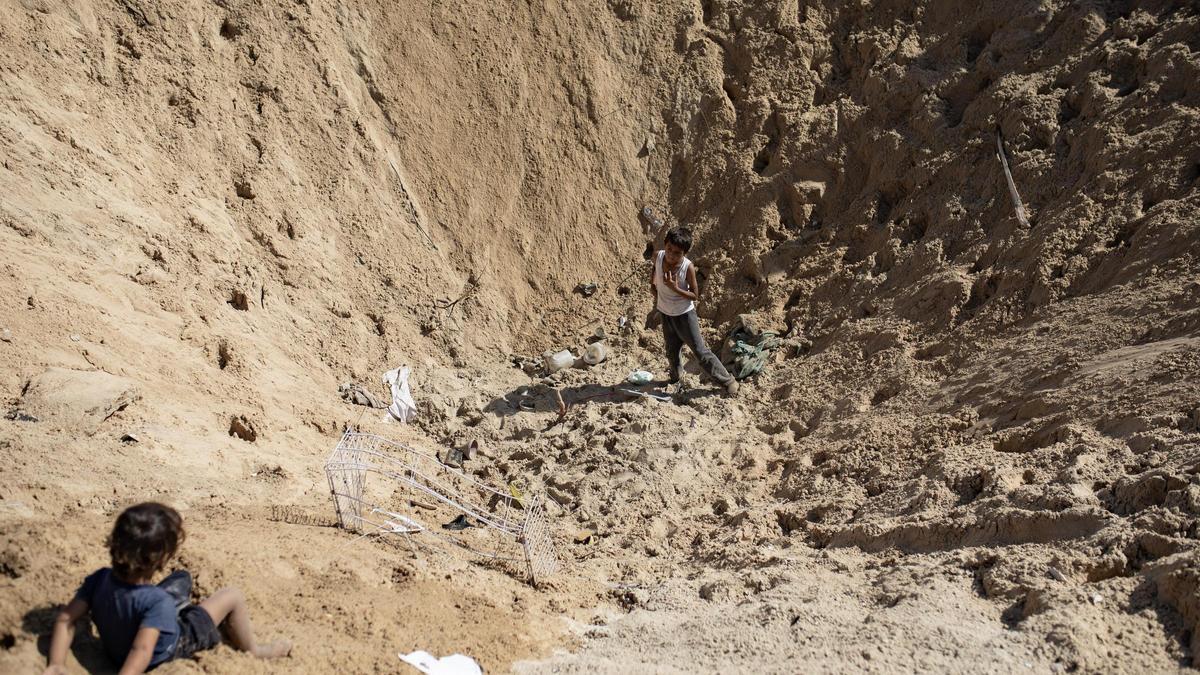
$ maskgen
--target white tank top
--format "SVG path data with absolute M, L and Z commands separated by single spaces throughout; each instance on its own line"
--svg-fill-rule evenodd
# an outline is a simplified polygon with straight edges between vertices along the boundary
M 665 250 L 660 250 L 657 255 L 655 261 L 654 279 L 657 292 L 657 308 L 662 314 L 670 316 L 680 316 L 692 310 L 695 306 L 692 300 L 678 294 L 663 281 L 662 268 L 665 255 Z M 677 267 L 678 286 L 682 289 L 690 292 L 694 292 L 689 286 L 687 272 L 691 261 L 685 256 Z

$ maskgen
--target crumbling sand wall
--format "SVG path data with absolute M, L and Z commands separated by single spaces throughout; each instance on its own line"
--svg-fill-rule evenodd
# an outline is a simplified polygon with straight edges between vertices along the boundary
M 1179 275 L 1196 256 L 1196 237 L 1186 222 L 1197 182 L 1195 15 L 1180 3 L 986 3 L 967 11 L 952 3 L 740 3 L 714 0 L 679 18 L 675 39 L 686 61 L 683 94 L 667 110 L 668 129 L 680 145 L 670 170 L 677 216 L 704 227 L 722 300 L 714 315 L 726 320 L 754 297 L 760 307 L 782 313 L 810 335 L 819 336 L 843 321 L 881 315 L 942 332 L 966 322 L 1008 325 L 1059 299 L 1096 294 L 1154 273 Z M 1018 225 L 995 152 L 995 131 L 1003 132 L 1017 185 L 1033 218 L 1030 229 Z M 1180 324 L 1171 333 L 1186 333 L 1195 324 Z
M 677 91 L 663 116 L 673 141 L 669 191 L 675 217 L 701 230 L 699 252 L 716 295 L 703 312 L 719 325 L 746 311 L 788 333 L 794 357 L 757 380 L 770 405 L 753 413 L 768 450 L 744 471 L 742 485 L 755 485 L 766 468 L 762 500 L 782 499 L 783 506 L 760 507 L 761 523 L 820 546 L 931 553 L 992 547 L 1000 556 L 972 564 L 988 598 L 1018 600 L 1008 619 L 1031 630 L 1055 624 L 1053 658 L 1062 665 L 1101 669 L 1087 623 L 1065 618 L 1081 609 L 1067 594 L 1046 590 L 1039 549 L 1054 542 L 1056 560 L 1092 581 L 1124 577 L 1136 589 L 1142 564 L 1194 546 L 1198 513 L 1187 497 L 1196 486 L 1196 264 L 1200 243 L 1194 216 L 1200 197 L 1197 30 L 1196 10 L 1179 3 L 989 3 L 966 10 L 952 3 L 745 3 L 712 1 L 683 12 L 676 23 L 676 49 L 685 55 Z M 1016 184 L 1032 217 L 1028 229 L 1016 219 L 996 152 L 996 132 L 1003 133 Z M 1188 624 L 1193 600 L 1184 582 L 1171 582 L 1163 621 L 1169 628 Z M 1133 612 L 1147 602 L 1134 590 L 1126 601 Z
M 772 670 L 800 658 L 832 671 L 875 663 L 955 670 L 964 662 L 1098 670 L 1164 670 L 1187 662 L 1196 619 L 1197 425 L 1200 421 L 1196 207 L 1200 196 L 1200 19 L 1188 3 L 723 2 L 299 3 L 0 0 L 0 247 L 0 383 L 8 408 L 28 407 L 40 421 L 0 420 L 6 477 L 1 615 L 6 657 L 23 668 L 38 660 L 34 637 L 57 590 L 101 560 L 94 540 L 120 504 L 155 494 L 184 508 L 205 546 L 186 561 L 218 579 L 243 580 L 280 604 L 263 609 L 268 626 L 328 645 L 296 656 L 299 670 L 385 670 L 394 662 L 345 637 L 348 625 L 374 644 L 460 649 L 453 626 L 471 624 L 468 646 L 497 668 L 563 640 L 557 615 L 593 623 L 597 606 L 631 611 L 610 640 L 585 632 L 579 653 L 539 667 L 623 669 L 676 642 L 704 668 Z M 387 547 L 352 549 L 335 532 L 290 529 L 263 516 L 277 503 L 324 509 L 319 462 L 342 426 L 374 419 L 335 398 L 340 381 L 367 382 L 403 361 L 415 365 L 419 428 L 387 431 L 420 443 L 485 442 L 472 473 L 551 494 L 573 580 L 539 595 L 494 571 L 454 560 L 423 568 Z M 785 332 L 787 345 L 736 402 L 687 391 L 672 405 L 582 399 L 634 368 L 661 364 L 661 338 L 651 330 L 615 338 L 609 364 L 551 378 L 577 405 L 557 428 L 553 406 L 513 407 L 528 380 L 506 357 L 576 344 L 594 328 L 645 315 L 642 205 L 697 229 L 706 326 L 713 338 L 740 313 Z M 103 370 L 136 394 L 98 402 L 58 395 L 54 405 L 90 409 L 85 429 L 33 405 L 44 383 Z M 998 129 L 1032 224 L 1016 221 L 995 151 Z M 395 606 L 429 602 L 414 622 L 398 620 Z M 752 632 L 758 662 L 732 661 Z M 222 651 L 212 667 L 235 671 L 245 664 Z M 467 604 L 445 565 L 474 589 Z M 595 297 L 572 293 L 578 282 L 599 282 Z M 702 626 L 704 645 L 679 639 Z M 809 596 L 818 582 L 838 597 Z

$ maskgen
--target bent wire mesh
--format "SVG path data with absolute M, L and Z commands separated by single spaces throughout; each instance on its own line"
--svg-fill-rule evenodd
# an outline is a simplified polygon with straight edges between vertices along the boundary
M 453 544 L 481 557 L 520 564 L 527 571 L 530 582 L 536 584 L 557 572 L 560 568 L 543 502 L 537 497 L 523 499 L 489 486 L 475 478 L 441 463 L 435 456 L 376 435 L 347 430 L 324 465 L 339 526 L 362 535 L 397 534 L 413 540 L 434 539 Z

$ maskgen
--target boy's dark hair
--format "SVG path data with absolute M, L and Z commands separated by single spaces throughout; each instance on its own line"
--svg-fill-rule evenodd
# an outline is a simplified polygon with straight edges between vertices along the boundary
M 172 508 L 156 502 L 146 502 L 128 508 L 119 515 L 108 540 L 112 568 L 119 578 L 129 582 L 146 580 L 163 568 L 175 554 L 185 537 L 181 518 L 178 512 Z
M 682 227 L 673 227 L 665 234 L 665 242 L 673 244 L 678 247 L 685 253 L 689 251 L 693 243 L 692 234 L 688 228 Z

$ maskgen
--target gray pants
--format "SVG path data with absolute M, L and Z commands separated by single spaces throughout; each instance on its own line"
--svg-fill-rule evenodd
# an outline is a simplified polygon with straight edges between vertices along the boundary
M 682 347 L 686 344 L 696 353 L 705 371 L 714 379 L 723 385 L 728 384 L 733 379 L 719 359 L 707 346 L 701 334 L 696 311 L 694 309 L 680 316 L 662 315 L 662 324 L 669 364 L 669 375 L 672 382 L 680 378 L 680 354 Z

